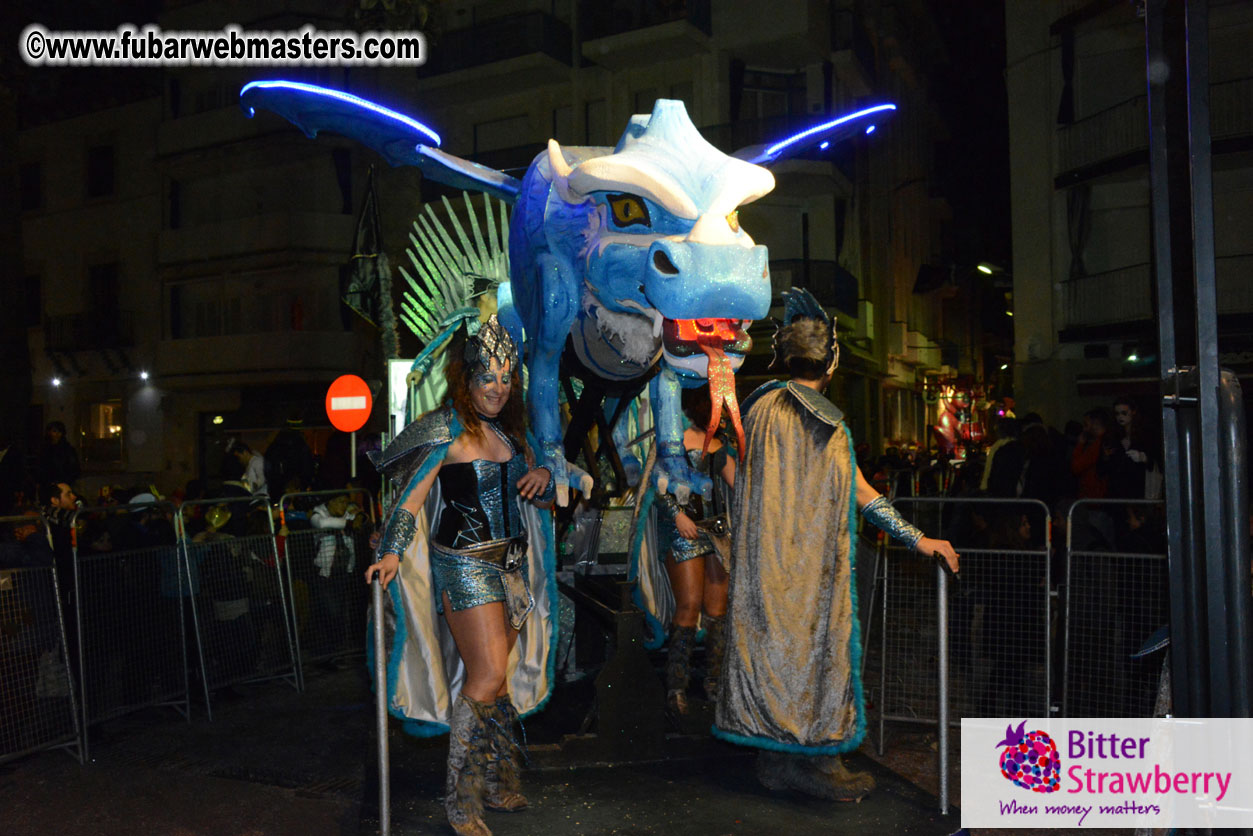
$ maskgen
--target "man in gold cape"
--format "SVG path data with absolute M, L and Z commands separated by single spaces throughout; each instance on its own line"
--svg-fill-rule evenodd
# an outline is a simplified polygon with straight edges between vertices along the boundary
M 862 645 L 857 612 L 855 561 L 858 508 L 868 520 L 924 554 L 938 553 L 956 570 L 957 555 L 946 541 L 931 540 L 907 522 L 865 481 L 856 467 L 852 440 L 839 409 L 822 395 L 839 361 L 832 321 L 806 290 L 785 291 L 784 323 L 775 336 L 775 367 L 788 370 L 792 381 L 766 383 L 744 403 L 747 450 L 737 481 L 732 517 L 733 533 L 726 650 L 713 733 L 722 739 L 760 749 L 757 777 L 770 789 L 791 789 L 838 801 L 858 801 L 874 788 L 872 776 L 850 772 L 838 756 L 859 747 L 867 727 L 860 674 Z

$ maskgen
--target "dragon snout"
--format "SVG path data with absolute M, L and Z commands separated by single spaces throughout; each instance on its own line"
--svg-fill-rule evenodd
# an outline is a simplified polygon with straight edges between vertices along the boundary
M 644 282 L 647 298 L 667 319 L 760 319 L 768 312 L 771 292 L 766 248 L 762 246 L 723 245 L 661 239 L 650 244 L 645 270 Z

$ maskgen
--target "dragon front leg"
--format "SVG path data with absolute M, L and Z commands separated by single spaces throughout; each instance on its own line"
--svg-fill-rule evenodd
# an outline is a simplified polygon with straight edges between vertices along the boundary
M 694 491 L 704 496 L 711 496 L 712 480 L 691 468 L 685 453 L 683 441 L 684 428 L 681 407 L 681 387 L 678 377 L 663 361 L 661 369 L 650 382 L 650 387 L 657 447 L 657 455 L 653 476 L 657 489 L 663 493 L 669 491 L 682 503 L 686 502 L 690 493 Z
M 558 391 L 560 354 L 577 312 L 577 283 L 568 264 L 550 254 L 540 254 L 535 261 L 541 301 L 540 321 L 526 324 L 528 338 L 534 341 L 528 346 L 527 368 L 528 376 L 528 403 L 532 431 L 538 442 L 539 464 L 549 470 L 553 477 L 558 505 L 565 506 L 569 500 L 570 471 L 564 453 Z

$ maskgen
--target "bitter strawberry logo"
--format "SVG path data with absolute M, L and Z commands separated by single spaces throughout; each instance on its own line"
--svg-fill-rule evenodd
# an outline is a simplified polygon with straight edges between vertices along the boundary
M 996 745 L 1005 747 L 1000 756 L 1000 766 L 1003 776 L 1014 784 L 1034 792 L 1051 793 L 1059 790 L 1060 774 L 1060 761 L 1057 746 L 1048 734 L 1039 730 L 1024 732 L 1026 720 L 1015 729 L 1011 725 L 1007 726 L 1005 739 Z

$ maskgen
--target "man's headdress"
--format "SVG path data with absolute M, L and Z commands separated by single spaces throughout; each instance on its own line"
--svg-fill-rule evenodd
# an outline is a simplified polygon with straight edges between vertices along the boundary
M 839 350 L 834 322 L 811 293 L 807 289 L 794 287 L 783 292 L 784 310 L 782 321 L 773 338 L 774 357 L 770 369 L 785 369 L 790 358 L 803 358 L 820 362 L 830 373 L 838 366 Z

